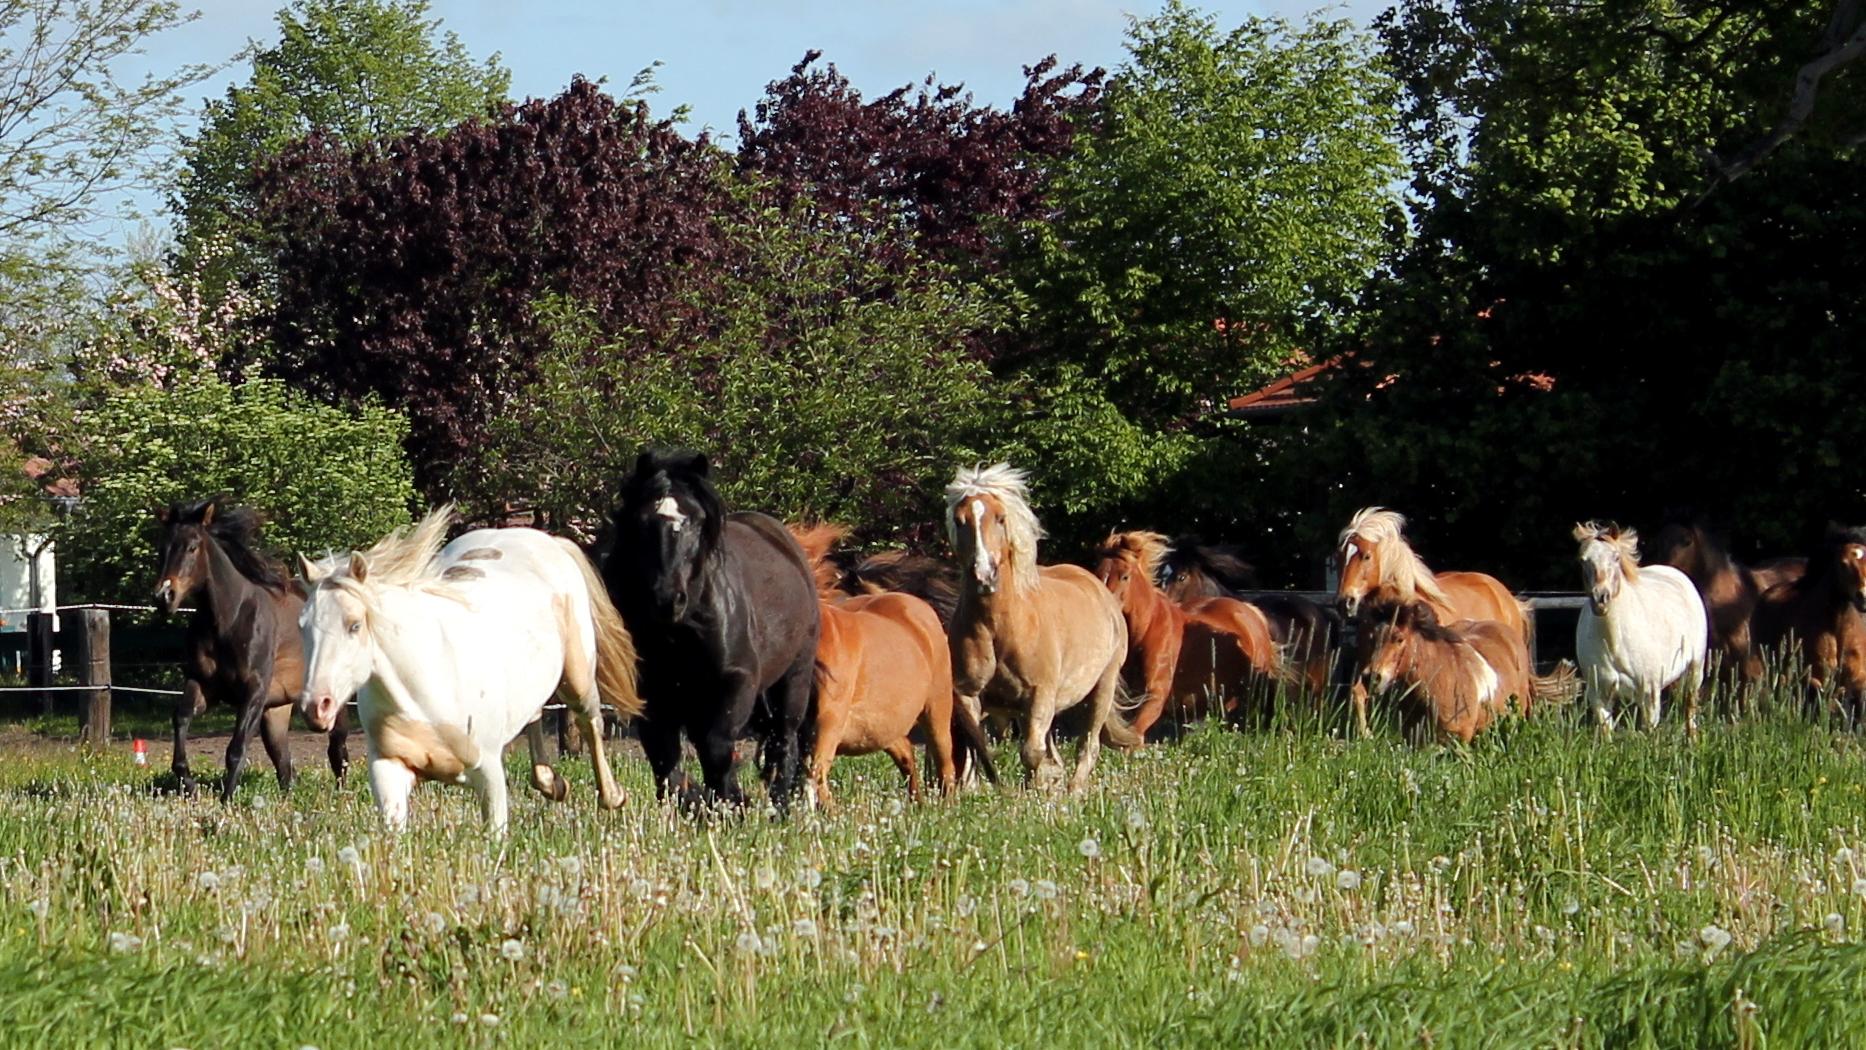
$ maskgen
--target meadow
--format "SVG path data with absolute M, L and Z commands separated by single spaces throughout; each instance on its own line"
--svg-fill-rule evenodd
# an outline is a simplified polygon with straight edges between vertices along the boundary
M 0 1045 L 375 1047 L 433 1039 L 466 1046 L 691 1045 L 1676 1047 L 1858 1046 L 1866 1029 L 1866 813 L 1859 738 L 1778 705 L 1738 725 L 1710 718 L 1696 743 L 1674 726 L 1600 739 L 1573 706 L 1503 726 L 1468 748 L 1408 748 L 1391 725 L 1370 741 L 1343 740 L 1334 720 L 1296 718 L 1262 730 L 1199 725 L 1174 742 L 1104 759 L 1089 793 L 1061 798 L 1009 786 L 910 805 L 886 757 L 843 761 L 836 774 L 841 811 L 690 818 L 654 803 L 645 763 L 631 755 L 618 763 L 631 800 L 619 812 L 598 812 L 586 763 L 564 759 L 576 788 L 567 806 L 516 794 L 509 839 L 488 846 L 468 792 L 422 787 L 407 835 L 381 834 L 362 775 L 337 788 L 315 767 L 282 797 L 268 773 L 251 775 L 234 805 L 161 794 L 126 754 L 32 754 L 0 763 Z

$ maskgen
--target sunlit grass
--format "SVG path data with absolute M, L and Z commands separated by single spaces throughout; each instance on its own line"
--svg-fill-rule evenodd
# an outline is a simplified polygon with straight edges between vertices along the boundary
M 1469 749 L 1408 749 L 1390 729 L 1373 741 L 1344 741 L 1331 714 L 1304 714 L 1258 732 L 1206 726 L 1132 756 L 1106 754 L 1088 795 L 1065 799 L 1007 787 L 914 807 L 884 756 L 838 765 L 839 816 L 750 814 L 696 823 L 656 804 L 640 760 L 620 763 L 629 804 L 599 813 L 586 762 L 564 760 L 577 789 L 566 806 L 518 796 L 507 842 L 487 844 L 468 792 L 423 787 L 406 836 L 381 834 L 361 775 L 340 789 L 318 768 L 282 798 L 269 776 L 250 776 L 234 806 L 151 793 L 154 774 L 121 756 L 25 758 L 0 766 L 0 1042 L 139 1046 L 368 1045 L 427 1038 L 506 1045 L 618 1042 L 792 1045 L 849 1037 L 875 1045 L 1302 1045 L 1563 1046 L 1846 1045 L 1866 1024 L 1866 813 L 1859 741 L 1776 703 L 1744 725 L 1711 722 L 1694 745 L 1674 728 L 1601 740 L 1572 708 L 1504 727 Z

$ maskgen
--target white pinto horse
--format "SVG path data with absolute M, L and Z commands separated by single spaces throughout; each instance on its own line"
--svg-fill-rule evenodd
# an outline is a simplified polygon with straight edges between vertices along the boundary
M 330 726 L 344 698 L 356 694 L 359 720 L 366 735 L 371 787 L 383 821 L 394 830 L 406 826 L 409 796 L 417 779 L 466 784 L 479 795 L 485 820 L 495 834 L 504 832 L 508 810 L 503 751 L 521 731 L 527 732 L 533 760 L 532 784 L 555 801 L 565 797 L 567 785 L 543 759 L 543 732 L 536 722 L 546 701 L 559 696 L 576 715 L 592 757 L 603 807 L 615 808 L 624 800 L 606 758 L 600 731 L 603 701 L 627 718 L 639 713 L 633 643 L 589 560 L 572 542 L 526 528 L 475 530 L 439 548 L 454 515 L 442 507 L 410 530 L 397 530 L 368 550 L 311 562 L 301 558 L 307 602 L 300 621 L 307 670 L 299 707 L 312 727 Z
M 1591 608 L 1582 612 L 1577 627 L 1577 654 L 1582 678 L 1604 732 L 1614 729 L 1613 702 L 1622 698 L 1636 702 L 1646 728 L 1656 727 L 1661 715 L 1661 693 L 1675 684 L 1686 691 L 1686 731 L 1696 734 L 1697 703 L 1706 664 L 1709 623 L 1698 589 L 1682 572 L 1665 565 L 1640 566 L 1636 531 L 1591 522 L 1575 526 L 1574 537 L 1580 545 L 1579 558 Z

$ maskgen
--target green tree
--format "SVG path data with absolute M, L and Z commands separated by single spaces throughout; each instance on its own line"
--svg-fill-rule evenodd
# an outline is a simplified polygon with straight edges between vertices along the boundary
M 1058 217 L 1027 227 L 1029 258 L 1019 277 L 1037 309 L 1038 338 L 1054 358 L 1081 362 L 1106 385 L 1113 402 L 1138 423 L 1155 426 L 1210 405 L 1211 399 L 1275 374 L 1316 330 L 1333 323 L 1378 261 L 1396 204 L 1391 186 L 1400 170 L 1391 117 L 1392 85 L 1371 53 L 1371 43 L 1344 21 L 1313 21 L 1298 27 L 1277 19 L 1251 19 L 1227 34 L 1209 17 L 1174 1 L 1156 16 L 1132 21 L 1126 60 L 1107 87 L 1093 129 L 1059 165 L 1051 187 Z
M 150 515 L 153 507 L 223 491 L 266 515 L 268 543 L 278 552 L 315 552 L 366 545 L 407 520 L 415 497 L 412 472 L 400 445 L 408 430 L 404 418 L 372 404 L 348 411 L 317 404 L 271 380 L 255 380 L 235 386 L 204 372 L 183 377 L 167 388 L 142 383 L 117 388 L 94 407 L 79 410 L 70 439 L 83 501 L 59 531 L 62 582 L 76 598 L 104 601 L 141 600 L 152 579 L 158 530 Z
M 493 425 L 493 446 L 483 465 L 492 482 L 480 502 L 512 502 L 541 509 L 554 523 L 594 525 L 611 508 L 617 487 L 643 444 L 692 446 L 713 456 L 729 504 L 797 519 L 832 520 L 856 526 L 871 537 L 934 539 L 939 488 L 957 463 L 982 456 L 1000 399 L 987 369 L 965 351 L 971 337 L 997 323 L 997 311 L 981 290 L 931 263 L 902 268 L 861 234 L 770 210 L 757 210 L 729 231 L 743 252 L 741 263 L 690 290 L 688 319 L 647 347 L 598 346 L 594 328 L 572 302 L 549 303 L 557 346 L 541 363 L 539 377 Z
M 315 129 L 352 147 L 417 131 L 437 131 L 496 111 L 507 99 L 510 77 L 496 55 L 477 62 L 453 33 L 440 31 L 440 20 L 429 18 L 427 0 L 297 0 L 278 12 L 279 40 L 269 47 L 252 46 L 252 76 L 203 108 L 200 131 L 183 142 L 184 167 L 169 203 L 180 221 L 179 248 L 185 258 L 218 239 L 255 235 L 252 178 L 259 164 Z M 253 255 L 229 260 L 250 266 Z

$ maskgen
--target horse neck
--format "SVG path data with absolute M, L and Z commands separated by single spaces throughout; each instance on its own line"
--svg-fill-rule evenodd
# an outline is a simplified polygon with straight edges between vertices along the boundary
M 207 563 L 205 582 L 208 604 L 217 625 L 225 627 L 235 622 L 240 607 L 250 594 L 266 589 L 241 573 L 223 547 L 221 541 L 209 534 L 203 550 Z
M 1170 624 L 1179 621 L 1183 622 L 1183 613 L 1151 580 L 1143 577 L 1137 582 L 1131 582 L 1122 602 L 1123 612 L 1127 622 L 1131 645 L 1138 645 L 1143 637 L 1162 621 Z
M 465 609 L 453 600 L 405 587 L 384 587 L 377 591 L 371 617 L 372 675 L 366 687 L 396 711 L 417 712 L 427 721 L 446 720 L 431 710 L 430 698 L 436 691 L 431 675 L 436 667 L 449 664 L 445 658 L 447 625 L 452 609 Z

